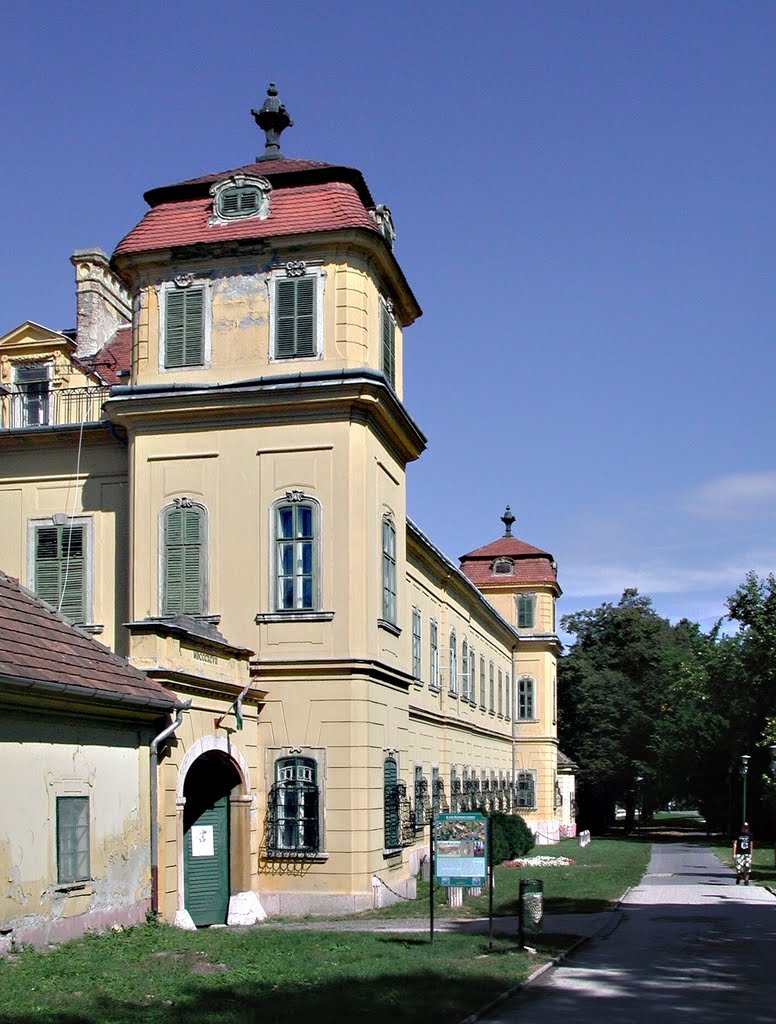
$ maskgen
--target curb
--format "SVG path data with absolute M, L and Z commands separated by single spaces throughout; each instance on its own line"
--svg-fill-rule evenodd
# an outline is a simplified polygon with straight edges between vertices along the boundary
M 604 923 L 596 932 L 589 936 L 580 937 L 572 946 L 538 968 L 525 979 L 501 993 L 489 1002 L 460 1020 L 457 1024 L 474 1024 L 489 1012 L 508 1000 L 546 973 L 559 965 L 586 943 L 602 934 L 605 928 Z M 612 907 L 605 912 L 605 917 L 619 910 L 623 902 L 634 887 L 632 886 L 626 890 Z

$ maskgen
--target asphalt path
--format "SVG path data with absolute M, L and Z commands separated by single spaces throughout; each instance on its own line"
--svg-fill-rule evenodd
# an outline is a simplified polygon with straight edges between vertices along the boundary
M 760 886 L 736 886 L 734 874 L 703 846 L 679 842 L 655 842 L 647 871 L 640 884 L 629 892 L 617 910 L 603 916 L 599 930 L 578 951 L 482 1019 L 494 1024 L 536 1024 L 566 1020 L 579 1024 L 654 1024 L 658 1021 L 698 1021 L 707 1024 L 776 1024 L 776 897 Z

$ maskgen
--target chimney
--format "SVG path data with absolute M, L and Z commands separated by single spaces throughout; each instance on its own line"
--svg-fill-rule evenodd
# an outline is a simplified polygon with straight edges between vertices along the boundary
M 77 353 L 81 357 L 91 356 L 103 347 L 119 327 L 124 326 L 131 322 L 131 308 L 129 292 L 118 277 L 110 268 L 107 254 L 99 248 L 75 251 L 71 257 L 71 263 L 75 266 L 77 319 L 76 331 Z

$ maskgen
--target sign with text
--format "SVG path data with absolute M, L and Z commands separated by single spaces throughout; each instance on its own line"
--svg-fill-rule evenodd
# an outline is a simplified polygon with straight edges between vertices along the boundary
M 485 885 L 487 875 L 487 818 L 478 812 L 442 813 L 436 818 L 434 839 L 435 845 L 435 873 L 438 884 L 447 887 L 457 886 L 472 887 Z

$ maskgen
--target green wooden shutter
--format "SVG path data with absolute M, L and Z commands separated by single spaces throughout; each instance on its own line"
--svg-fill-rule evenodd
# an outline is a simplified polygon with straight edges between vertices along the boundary
M 386 849 L 393 849 L 400 845 L 399 825 L 400 825 L 398 795 L 397 791 L 398 775 L 397 761 L 390 756 L 384 760 L 384 845 Z
M 191 287 L 184 289 L 171 289 L 166 292 L 165 321 L 165 367 L 178 367 L 200 365 L 204 362 L 204 289 Z
M 315 355 L 315 331 L 316 279 L 310 276 L 278 280 L 276 284 L 275 347 L 275 357 L 280 359 Z
M 391 385 L 395 387 L 395 326 L 394 321 L 386 305 L 382 303 L 381 307 L 382 357 L 382 369 L 385 376 Z
M 162 615 L 203 614 L 203 535 L 202 512 L 198 509 L 172 509 L 166 513 L 164 535 L 164 589 Z
M 85 596 L 86 574 L 84 543 L 84 526 L 37 527 L 35 537 L 35 548 L 34 587 L 36 595 L 73 621 L 82 623 L 85 619 Z

